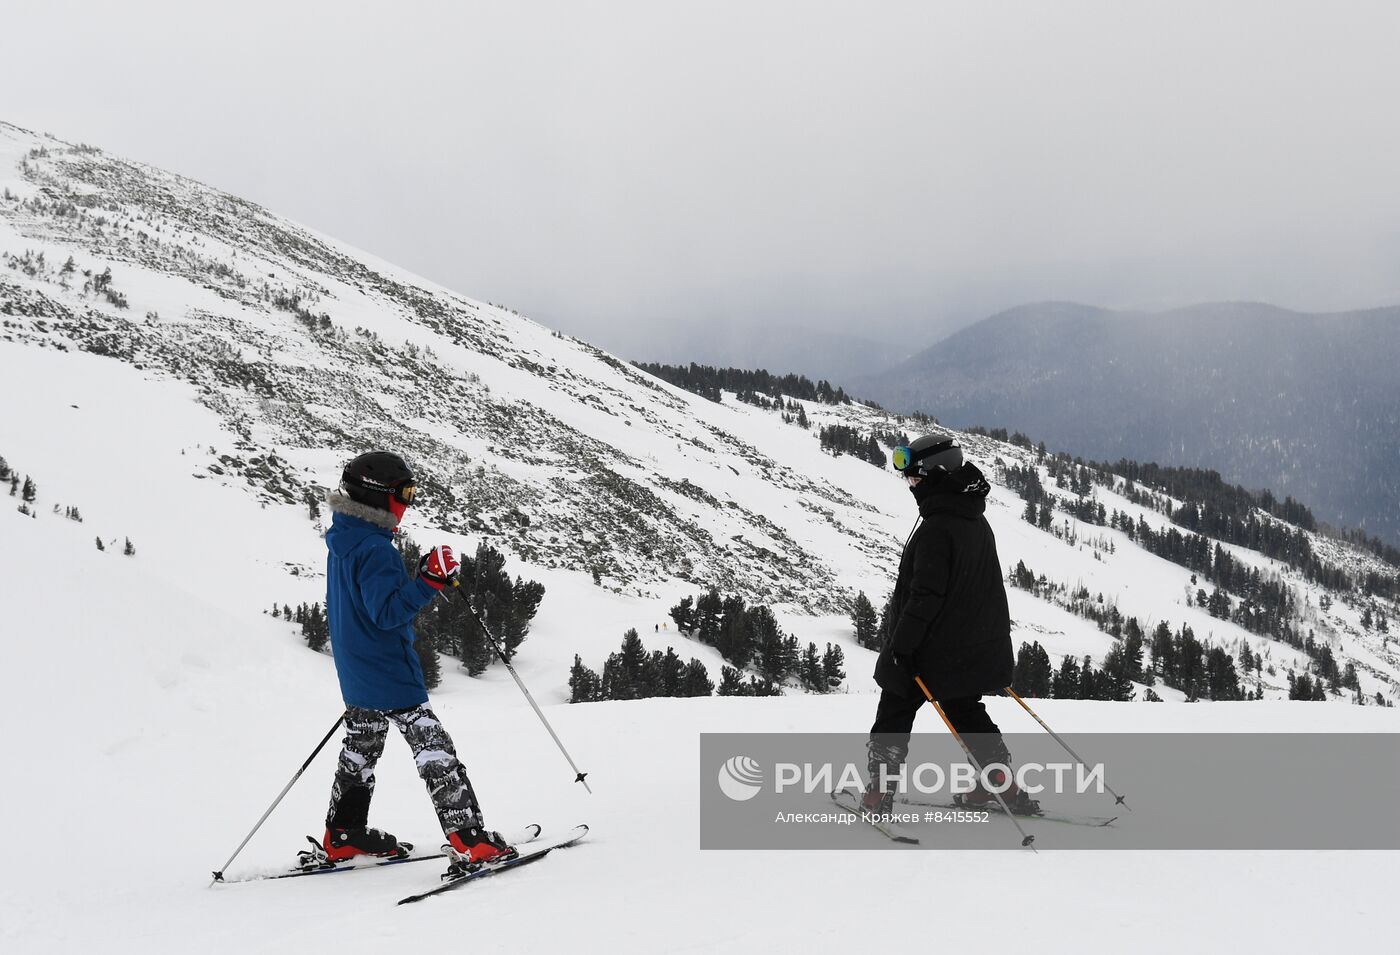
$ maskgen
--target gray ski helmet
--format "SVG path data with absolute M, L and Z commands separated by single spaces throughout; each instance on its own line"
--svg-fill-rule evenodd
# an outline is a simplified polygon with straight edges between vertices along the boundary
M 964 464 L 964 458 L 960 447 L 955 439 L 946 435 L 934 433 L 917 438 L 909 446 L 910 463 L 901 473 L 908 475 L 924 476 L 937 472 L 954 472 Z
M 414 474 L 403 458 L 394 453 L 386 451 L 373 451 L 358 456 L 345 466 L 342 476 L 342 488 L 350 498 L 362 504 L 382 510 L 389 510 L 389 500 L 392 495 L 405 504 L 411 503 L 416 483 Z

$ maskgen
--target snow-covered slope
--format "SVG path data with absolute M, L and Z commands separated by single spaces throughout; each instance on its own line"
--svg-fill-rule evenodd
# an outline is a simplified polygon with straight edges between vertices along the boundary
M 574 651 L 599 662 L 627 626 L 654 626 L 675 599 L 709 585 L 773 604 L 800 640 L 841 641 L 848 598 L 863 589 L 878 602 L 886 593 L 911 509 L 902 487 L 885 471 L 823 453 L 812 435 L 824 423 L 898 432 L 912 424 L 860 405 L 805 403 L 812 430 L 783 424 L 777 414 L 732 401 L 716 404 L 667 385 L 582 342 L 561 336 L 504 309 L 463 298 L 249 203 L 172 174 L 0 123 L 0 306 L 8 383 L 28 410 L 7 434 L 0 453 L 40 483 L 41 511 L 60 500 L 96 518 L 103 490 L 55 493 L 88 472 L 53 454 L 55 426 L 78 427 L 101 406 L 134 423 L 122 403 L 151 381 L 176 391 L 169 401 L 206 409 L 200 423 L 144 432 L 141 455 L 127 444 L 108 452 L 112 466 L 141 473 L 162 460 L 160 479 L 180 532 L 220 504 L 185 504 L 192 479 L 256 497 L 278 531 L 248 544 L 266 567 L 298 570 L 298 577 L 244 578 L 246 607 L 317 599 L 321 550 L 307 509 L 349 454 L 378 445 L 402 449 L 419 464 L 427 494 L 412 531 L 469 545 L 483 536 L 550 588 L 537 633 L 556 620 L 569 637 L 529 655 L 555 688 Z M 1144 553 L 1121 534 L 1095 531 L 1098 547 L 1071 546 L 1018 520 L 1020 501 L 1000 487 L 991 504 L 1007 567 L 1019 560 L 1055 581 L 1101 594 L 1147 624 L 1163 619 L 1238 650 L 1245 632 L 1190 605 L 1184 570 Z M 1039 639 L 1051 653 L 1102 656 L 1111 639 L 1086 622 L 1018 591 L 1012 596 L 1020 639 Z M 1400 670 L 1387 645 L 1351 626 L 1339 605 L 1337 618 L 1317 621 L 1342 658 L 1359 660 L 1364 694 L 1390 690 Z M 1259 681 L 1266 695 L 1277 695 L 1305 657 L 1255 638 L 1275 671 Z M 970 437 L 968 448 L 990 474 L 996 462 L 1030 463 L 1028 453 L 1005 443 Z M 1136 516 L 1144 510 L 1105 491 L 1104 503 Z M 852 688 L 862 688 L 868 664 L 854 652 Z M 235 569 L 248 566 L 241 547 L 224 552 Z M 178 546 L 146 534 L 145 548 Z M 702 648 L 695 653 L 713 668 L 719 657 Z M 581 600 L 590 625 L 577 626 Z M 80 361 L 78 351 L 109 360 Z
M 889 927 L 881 912 L 940 912 L 937 944 L 964 947 L 1014 914 L 1040 949 L 1074 949 L 1075 933 L 1043 934 L 1091 895 L 1112 898 L 1113 925 L 1143 950 L 1167 950 L 1232 936 L 1284 947 L 1324 939 L 1327 922 L 1293 922 L 1289 895 L 1348 880 L 1347 912 L 1384 912 L 1386 882 L 1369 856 L 1227 855 L 958 856 L 955 877 L 938 854 L 716 854 L 696 851 L 696 734 L 724 730 L 862 730 L 873 710 L 872 654 L 852 643 L 845 600 L 859 589 L 883 599 L 914 509 L 892 472 L 821 452 L 813 432 L 822 424 L 909 429 L 913 425 L 864 406 L 805 403 L 810 432 L 750 405 L 695 397 L 501 308 L 465 299 L 245 202 L 177 176 L 0 124 L 0 455 L 38 486 L 29 514 L 0 506 L 4 697 L 16 719 L 5 742 L 4 808 L 18 865 L 0 880 L 0 938 L 21 951 L 267 951 L 324 944 L 355 951 L 409 944 L 534 951 L 788 950 L 866 945 Z M 425 881 L 421 866 L 334 879 L 207 889 L 201 875 L 219 864 L 335 718 L 340 704 L 330 663 L 264 607 L 321 599 L 323 547 L 306 503 L 353 452 L 381 444 L 407 449 L 425 474 L 426 508 L 412 513 L 407 530 L 421 542 L 492 543 L 511 557 L 510 572 L 543 581 L 548 593 L 516 663 L 596 786 L 584 795 L 500 668 L 473 679 L 449 669 L 434 702 L 462 749 L 492 823 L 594 824 L 588 846 L 437 904 L 397 912 L 388 903 Z M 845 694 L 563 706 L 574 653 L 595 665 L 635 626 L 651 649 L 670 643 L 719 674 L 716 651 L 657 627 L 674 600 L 712 584 L 772 603 L 799 640 L 842 643 L 848 656 Z M 1145 622 L 1166 619 L 1233 648 L 1245 639 L 1279 667 L 1264 687 L 1274 697 L 1302 654 L 1208 615 L 1188 599 L 1189 572 L 1143 551 L 1117 531 L 1086 527 L 1074 545 L 1021 521 L 1019 497 L 998 486 L 989 507 L 1003 559 L 1102 594 Z M 1047 701 L 1042 712 L 1063 729 L 1398 729 L 1393 709 L 1275 703 L 1123 705 Z M 323 817 L 332 756 L 324 753 L 238 862 L 244 870 L 279 866 Z M 1318 632 L 1364 667 L 1362 689 L 1392 694 L 1400 663 L 1344 602 L 1321 612 L 1314 587 L 1275 567 L 1310 604 Z M 1112 639 L 1084 619 L 1013 589 L 1016 640 L 1039 640 L 1052 653 L 1103 658 Z M 398 743 L 389 744 L 374 819 L 408 839 L 433 840 L 435 820 Z M 1034 457 L 1014 446 L 968 435 L 969 454 L 989 471 Z M 1202 863 L 1251 885 L 1241 900 L 1196 877 Z M 1101 489 L 1106 504 L 1162 527 L 1162 515 Z M 997 700 L 992 708 L 1008 728 L 1031 728 Z M 1360 565 L 1370 559 L 1344 548 L 1335 557 Z M 1244 930 L 1238 906 L 1261 920 Z
M 0 576 L 23 587 L 23 599 L 8 598 L 3 690 L 14 719 L 4 743 L 4 805 L 11 859 L 0 877 L 0 940 L 17 952 L 276 952 L 330 947 L 345 952 L 458 947 L 487 952 L 780 952 L 858 950 L 890 932 L 961 951 L 988 944 L 987 933 L 1036 951 L 1303 951 L 1348 944 L 1384 948 L 1390 931 L 1390 860 L 1386 853 L 912 852 L 702 852 L 697 849 L 698 732 L 851 730 L 869 722 L 873 696 L 660 700 L 546 708 L 595 784 L 592 797 L 578 787 L 512 687 L 496 678 L 450 681 L 434 703 L 466 756 L 483 803 L 500 824 L 536 819 L 553 829 L 586 818 L 594 829 L 587 843 L 520 872 L 423 905 L 396 909 L 394 899 L 434 884 L 433 863 L 352 875 L 210 888 L 207 872 L 220 864 L 334 719 L 338 702 L 322 658 L 289 647 L 283 629 L 266 618 L 224 610 L 222 588 L 204 584 L 197 559 L 186 573 L 157 578 L 144 552 L 131 561 L 89 547 L 85 528 L 49 526 L 5 513 Z M 1398 730 L 1394 709 L 1276 703 L 1126 704 L 1045 701 L 1036 708 L 1064 732 L 1102 730 Z M 322 820 L 334 756 L 323 753 L 235 864 L 240 874 L 275 869 Z M 391 739 L 381 766 L 373 818 L 407 838 L 432 841 L 436 823 L 402 744 Z M 992 700 L 992 713 L 1007 729 L 1033 729 L 1008 701 Z M 1337 917 L 1320 919 L 1297 905 L 1303 896 Z M 259 509 L 233 508 L 256 535 Z

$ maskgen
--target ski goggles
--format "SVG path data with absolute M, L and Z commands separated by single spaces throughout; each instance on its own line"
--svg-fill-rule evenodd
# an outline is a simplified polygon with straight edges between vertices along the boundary
M 390 486 L 370 478 L 353 479 L 346 477 L 345 483 L 365 490 L 384 494 L 389 498 L 393 499 L 406 506 L 411 505 L 416 497 L 417 486 L 411 479 L 396 486 Z
M 901 472 L 905 471 L 914 462 L 913 453 L 909 447 L 905 446 L 896 446 L 892 452 L 892 463 L 895 470 Z

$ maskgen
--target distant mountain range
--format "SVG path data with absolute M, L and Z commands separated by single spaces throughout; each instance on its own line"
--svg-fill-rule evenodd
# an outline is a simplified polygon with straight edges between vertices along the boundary
M 1400 307 L 1334 314 L 1304 314 L 1256 303 L 1208 304 L 1156 314 L 1117 312 L 1070 303 L 1039 303 L 1008 310 L 961 331 L 882 373 L 842 382 L 848 390 L 900 411 L 923 410 L 952 427 L 999 426 L 1021 431 L 1053 448 L 1095 459 L 1127 458 L 1217 469 L 1229 480 L 1291 496 L 1311 506 L 1319 518 L 1400 543 Z

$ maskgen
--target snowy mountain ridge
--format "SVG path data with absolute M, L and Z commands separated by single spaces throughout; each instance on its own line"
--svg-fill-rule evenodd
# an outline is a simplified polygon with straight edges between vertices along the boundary
M 379 445 L 402 449 L 422 472 L 425 508 L 416 521 L 458 538 L 484 538 L 532 571 L 596 576 L 607 593 L 649 604 L 653 621 L 677 598 L 711 585 L 801 617 L 817 612 L 822 639 L 850 640 L 840 622 L 858 589 L 882 600 L 913 514 L 901 485 L 867 463 L 822 453 L 813 434 L 826 424 L 897 434 L 920 423 L 859 404 L 802 403 L 812 431 L 781 422 L 777 413 L 730 400 L 715 404 L 656 379 L 587 344 L 557 334 L 510 311 L 449 292 L 246 202 L 171 173 L 0 124 L 0 257 L 1 338 L 9 355 L 87 353 L 118 361 L 145 380 L 181 382 L 218 425 L 178 444 L 188 476 L 251 494 L 287 528 L 320 528 L 317 501 L 348 454 Z M 1020 561 L 1065 592 L 1093 594 L 1145 623 L 1184 624 L 1235 653 L 1268 654 L 1273 673 L 1259 673 L 1254 687 L 1270 696 L 1286 692 L 1286 671 L 1307 669 L 1306 655 L 1209 614 L 1195 603 L 1185 569 L 1144 553 L 1124 534 L 1057 515 L 1051 533 L 1016 519 L 1022 503 L 1005 487 L 996 488 L 989 509 L 1008 571 Z M 1320 609 L 1321 589 L 1256 552 L 1225 545 L 1242 561 L 1296 587 L 1304 623 L 1361 672 L 1364 694 L 1394 693 L 1400 665 L 1386 638 L 1359 626 L 1359 604 Z M 1102 659 L 1114 640 L 1087 620 L 1013 589 L 1018 641 L 1039 639 L 1051 654 Z M 972 434 L 962 436 L 969 455 L 997 479 L 1010 467 L 1028 468 L 1050 481 L 1042 461 L 1026 448 Z M 1109 479 L 1094 491 L 1101 504 L 1163 532 L 1172 526 L 1163 514 L 1127 499 L 1122 479 Z M 297 569 L 297 590 L 315 600 L 319 543 L 302 531 L 280 565 Z M 1394 569 L 1350 546 L 1313 534 L 1314 549 L 1339 567 L 1394 576 Z M 868 685 L 862 651 L 850 650 L 852 686 Z M 556 681 L 575 646 L 552 647 Z M 596 655 L 617 637 L 582 637 Z M 55 386 L 72 363 L 57 362 L 45 384 Z
M 693 574 L 782 602 L 831 611 L 841 596 L 832 569 L 807 532 L 814 508 L 843 525 L 842 535 L 874 561 L 890 560 L 863 518 L 870 508 L 848 491 L 779 463 L 725 426 L 733 412 L 708 407 L 587 344 L 557 336 L 525 318 L 442 290 L 233 197 L 159 170 L 0 127 L 0 165 L 20 167 L 4 202 L 7 255 L 49 251 L 42 263 L 10 270 L 5 286 L 6 338 L 27 344 L 89 351 L 191 382 L 230 431 L 203 467 L 217 478 L 243 478 L 267 501 L 307 502 L 347 452 L 379 445 L 399 447 L 424 473 L 427 506 L 438 526 L 509 533 L 508 550 L 543 566 L 581 567 L 629 587 Z M 700 490 L 709 472 L 762 480 L 805 506 L 776 522 L 751 504 Z M 792 587 L 778 569 L 800 567 L 811 586 Z M 77 273 L 61 274 L 69 254 Z

